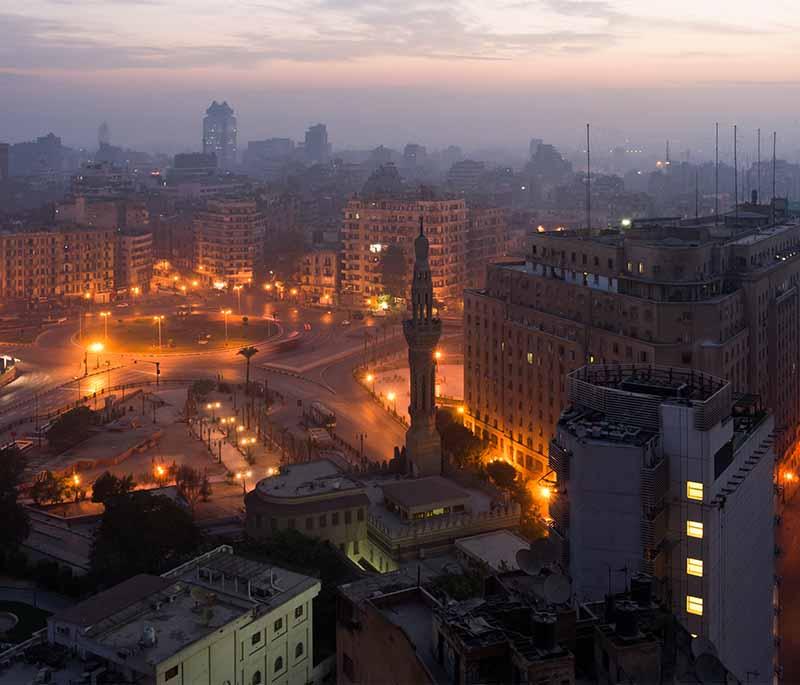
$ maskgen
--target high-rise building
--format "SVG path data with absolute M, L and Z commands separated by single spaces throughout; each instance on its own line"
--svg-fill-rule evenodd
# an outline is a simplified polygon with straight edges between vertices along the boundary
M 8 180 L 10 176 L 9 169 L 9 165 L 10 145 L 6 143 L 0 143 L 0 182 Z
M 194 221 L 195 243 L 195 270 L 210 284 L 221 283 L 227 286 L 244 285 L 252 282 L 257 264 L 262 255 L 265 235 L 264 216 L 259 212 L 255 200 L 243 199 L 223 199 L 209 201 L 205 211 L 198 213 Z
M 105 300 L 109 298 L 114 287 L 115 245 L 115 231 L 111 228 L 60 227 L 49 229 L 0 232 L 0 299 L 7 301 L 51 300 L 85 297 L 89 299 Z
M 327 163 L 330 158 L 331 147 L 328 138 L 327 129 L 325 125 L 320 123 L 309 127 L 305 135 L 304 153 L 307 162 L 311 164 L 320 163 Z
M 729 380 L 734 392 L 756 394 L 773 413 L 780 432 L 775 450 L 787 469 L 796 469 L 796 458 L 790 447 L 797 441 L 800 414 L 797 367 L 800 360 L 800 224 L 789 224 L 736 231 L 734 227 L 635 225 L 624 233 L 592 236 L 576 232 L 534 233 L 527 260 L 488 267 L 486 288 L 465 292 L 465 398 L 468 409 L 466 425 L 490 442 L 494 452 L 533 477 L 542 476 L 547 464 L 546 450 L 566 402 L 564 374 L 588 363 L 632 363 L 695 368 Z
M 232 108 L 225 102 L 219 103 L 214 100 L 206 111 L 206 115 L 203 120 L 203 153 L 208 154 L 214 154 L 220 168 L 229 169 L 237 164 L 237 121 Z
M 449 170 L 447 176 L 447 183 L 454 190 L 461 193 L 467 193 L 474 192 L 478 190 L 480 178 L 485 172 L 485 164 L 480 161 L 476 161 L 467 159 L 459 161 L 453 164 Z
M 132 229 L 124 229 L 117 233 L 117 241 L 115 255 L 115 286 L 117 290 L 125 289 L 130 290 L 136 288 L 135 292 L 144 293 L 149 291 L 153 272 L 154 257 L 153 248 L 153 237 L 151 231 L 131 228 Z
M 404 321 L 403 326 L 409 350 L 410 396 L 409 414 L 410 426 L 406 435 L 407 457 L 411 473 L 415 476 L 437 476 L 441 474 L 442 463 L 441 454 L 441 439 L 435 426 L 436 408 L 435 396 L 436 378 L 436 364 L 434 352 L 442 332 L 442 321 L 434 315 L 434 301 L 431 269 L 428 261 L 429 243 L 424 233 L 422 219 L 420 219 L 420 231 L 414 242 L 414 253 L 415 257 L 411 290 L 411 318 Z
M 466 268 L 467 288 L 483 288 L 485 284 L 486 270 L 487 265 L 502 257 L 506 254 L 508 238 L 508 214 L 505 209 L 494 207 L 470 207 L 468 215 L 469 220 L 467 237 Z
M 557 489 L 550 501 L 553 528 L 563 545 L 574 593 L 579 601 L 598 600 L 625 589 L 630 578 L 639 572 L 655 577 L 662 596 L 688 632 L 711 641 L 721 661 L 744 683 L 753 673 L 760 682 L 770 682 L 773 671 L 775 566 L 774 420 L 751 395 L 734 402 L 730 382 L 695 370 L 628 364 L 586 366 L 566 376 L 568 408 L 561 416 L 550 450 L 550 464 L 557 478 Z
M 418 233 L 418 221 L 423 217 L 430 248 L 429 264 L 435 301 L 439 303 L 460 304 L 466 277 L 466 240 L 468 224 L 467 209 L 464 199 L 429 200 L 385 198 L 376 197 L 375 200 L 359 198 L 349 200 L 345 208 L 342 234 L 343 250 L 342 279 L 341 283 L 343 294 L 355 304 L 364 305 L 384 293 L 382 256 L 391 244 L 397 244 L 405 249 L 408 269 L 408 284 L 411 285 L 412 262 L 411 245 Z
M 425 147 L 415 143 L 410 143 L 405 146 L 403 154 L 403 166 L 407 171 L 412 172 L 419 169 L 424 166 L 427 161 L 427 151 Z

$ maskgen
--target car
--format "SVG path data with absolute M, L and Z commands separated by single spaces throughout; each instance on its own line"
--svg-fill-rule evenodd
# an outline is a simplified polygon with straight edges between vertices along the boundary
M 346 319 L 342 321 L 341 321 L 340 325 L 345 327 L 351 325 L 351 321 Z
M 304 330 L 306 331 L 310 331 L 312 330 L 312 326 L 310 323 L 306 322 L 303 325 Z
M 129 303 L 125 302 L 120 302 L 115 305 L 116 308 L 125 308 L 129 307 Z

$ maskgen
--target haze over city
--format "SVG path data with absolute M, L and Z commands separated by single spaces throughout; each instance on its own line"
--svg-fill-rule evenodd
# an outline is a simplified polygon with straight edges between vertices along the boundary
M 522 146 L 531 135 L 544 135 L 566 149 L 581 147 L 581 124 L 592 120 L 598 145 L 634 144 L 661 148 L 668 137 L 678 150 L 692 149 L 696 156 L 711 157 L 713 122 L 779 131 L 786 155 L 794 158 L 798 143 L 798 95 L 794 39 L 798 22 L 793 2 L 671 2 L 539 0 L 492 3 L 471 1 L 427 2 L 300 0 L 283 5 L 273 2 L 231 3 L 220 13 L 218 3 L 207 1 L 116 0 L 112 2 L 37 0 L 6 9 L 0 20 L 0 88 L 6 101 L 13 92 L 14 106 L 0 110 L 0 126 L 12 140 L 30 139 L 44 128 L 58 129 L 66 144 L 88 146 L 94 142 L 97 121 L 109 120 L 117 143 L 167 153 L 191 148 L 198 129 L 191 119 L 204 102 L 215 97 L 236 103 L 241 139 L 300 135 L 309 120 L 325 120 L 334 131 L 337 148 L 398 145 L 412 138 L 434 148 L 456 143 L 468 149 Z

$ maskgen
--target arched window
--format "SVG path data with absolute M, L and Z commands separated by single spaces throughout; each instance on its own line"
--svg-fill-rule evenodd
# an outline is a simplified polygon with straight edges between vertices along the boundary
M 302 656 L 303 655 L 304 647 L 302 642 L 298 643 L 297 643 L 295 651 L 295 657 L 298 658 Z
M 274 665 L 274 671 L 277 672 L 281 671 L 283 667 L 283 661 L 282 656 L 278 656 L 275 660 Z
M 252 685 L 261 685 L 262 681 L 262 675 L 260 670 L 257 670 L 253 675 L 252 681 Z

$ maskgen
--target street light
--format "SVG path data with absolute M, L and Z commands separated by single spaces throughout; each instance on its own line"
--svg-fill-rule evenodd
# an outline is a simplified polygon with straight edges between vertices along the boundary
M 99 316 L 103 318 L 104 324 L 104 339 L 106 342 L 108 338 L 107 327 L 108 318 L 112 313 L 108 311 L 99 312 Z
M 95 368 L 99 370 L 99 358 L 100 354 L 104 349 L 104 344 L 101 342 L 94 342 L 88 346 L 88 351 L 96 354 L 96 364 Z
M 366 381 L 371 384 L 371 389 L 373 396 L 375 393 L 375 378 L 374 374 L 370 373 L 369 372 L 366 376 Z
M 218 400 L 217 402 L 210 402 L 206 404 L 206 409 L 210 410 L 212 414 L 212 422 L 216 420 L 215 410 L 221 408 L 221 404 Z
M 396 412 L 396 395 L 394 392 L 390 391 L 387 395 L 387 399 L 391 402 L 393 403 L 393 410 L 395 414 Z
M 157 315 L 153 317 L 154 322 L 158 325 L 158 342 L 159 352 L 162 348 L 162 333 L 161 324 L 164 319 L 164 315 Z
M 235 476 L 237 480 L 241 481 L 243 490 L 243 495 L 247 494 L 246 493 L 246 479 L 252 476 L 252 471 L 248 470 L 249 471 L 241 472 L 241 471 L 236 473 Z
M 437 349 L 434 353 L 434 357 L 437 361 L 441 360 L 441 359 L 443 355 L 441 351 Z
M 242 286 L 240 285 L 234 285 L 233 288 L 237 295 L 237 302 L 238 312 L 240 316 L 241 314 L 241 292 Z
M 231 309 L 223 309 L 222 312 L 224 319 L 225 341 L 226 347 L 228 342 L 228 317 L 231 313 Z

